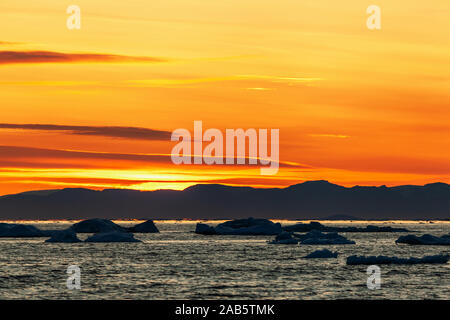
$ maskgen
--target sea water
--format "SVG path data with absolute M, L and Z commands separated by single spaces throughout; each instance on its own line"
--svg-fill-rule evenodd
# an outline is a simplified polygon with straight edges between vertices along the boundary
M 395 240 L 405 233 L 341 233 L 347 238 L 356 241 L 356 245 L 270 245 L 266 243 L 274 236 L 206 236 L 193 233 L 196 222 L 155 221 L 160 234 L 135 234 L 143 243 L 45 243 L 45 238 L 0 238 L 0 299 L 450 299 L 450 263 L 433 265 L 381 265 L 381 289 L 371 290 L 367 287 L 367 266 L 346 266 L 346 258 L 351 255 L 378 255 L 408 257 L 450 253 L 450 248 L 443 246 L 422 246 L 396 245 Z M 426 233 L 441 235 L 450 233 L 450 223 L 406 223 L 378 222 L 377 225 L 408 228 L 418 235 Z M 81 290 L 67 288 L 67 268 L 72 265 L 80 266 Z M 315 250 L 324 248 L 339 252 L 338 259 L 307 259 L 301 258 Z M 71 225 L 67 222 L 49 222 L 37 221 L 32 224 L 43 229 L 64 229 Z M 369 223 L 353 223 L 350 225 L 364 227 Z M 333 223 L 334 226 L 347 226 L 351 223 Z M 80 239 L 85 239 L 89 234 L 78 234 Z M 291 224 L 296 222 L 284 220 L 283 224 Z

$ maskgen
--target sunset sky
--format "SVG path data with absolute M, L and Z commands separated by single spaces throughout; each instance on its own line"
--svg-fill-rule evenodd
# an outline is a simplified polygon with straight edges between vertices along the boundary
M 110 1 L 102 0 L 39 0 L 33 1 L 1 0 L 0 8 L 0 195 L 32 190 L 77 187 L 95 188 L 180 189 L 198 183 L 218 183 L 264 187 L 281 187 L 309 180 L 325 180 L 346 186 L 420 184 L 440 181 L 450 183 L 450 0 L 341 0 L 280 0 L 149 0 Z M 280 129 L 280 169 L 275 176 L 260 176 L 260 166 L 173 165 L 169 156 L 175 143 L 170 141 L 170 133 L 179 127 L 193 131 L 193 120 L 203 120 L 203 129 L 254 128 Z M 376 3 L 381 9 L 382 30 L 368 30 L 366 7 Z M 81 9 L 81 30 L 70 30 L 66 27 L 67 7 L 76 3 Z

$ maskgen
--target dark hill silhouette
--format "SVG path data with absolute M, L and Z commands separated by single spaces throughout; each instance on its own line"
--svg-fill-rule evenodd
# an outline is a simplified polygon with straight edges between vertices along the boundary
M 450 219 L 450 185 L 443 183 L 435 183 L 422 186 L 372 187 L 357 186 L 349 188 L 333 184 L 326 181 L 310 181 L 285 188 L 264 189 L 248 187 L 236 187 L 221 185 L 195 185 L 182 191 L 164 190 L 143 192 L 134 190 L 112 189 L 97 191 L 86 189 L 68 189 L 28 192 L 0 197 L 0 219 L 66 219 L 105 218 L 180 219 L 178 218 L 204 219 L 243 218 L 251 216 L 263 218 L 318 219 L 334 216 L 352 216 L 361 219 Z

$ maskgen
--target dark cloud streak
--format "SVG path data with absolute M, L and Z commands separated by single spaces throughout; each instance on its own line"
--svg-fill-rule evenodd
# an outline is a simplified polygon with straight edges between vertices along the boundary
M 89 136 L 98 136 L 129 139 L 146 140 L 166 140 L 170 141 L 171 132 L 138 127 L 108 126 L 80 126 L 66 125 L 44 124 L 16 124 L 0 123 L 0 129 L 36 130 L 43 131 L 58 131 L 67 134 Z
M 128 154 L 126 153 L 105 153 L 103 152 L 99 153 L 95 152 L 62 150 L 52 149 L 36 148 L 16 146 L 0 146 L 0 159 L 37 159 L 41 158 L 48 159 L 87 159 L 110 160 L 140 161 L 145 162 L 160 162 L 167 163 L 170 161 L 170 157 L 163 155 Z
M 43 63 L 71 63 L 90 62 L 111 63 L 134 62 L 165 62 L 168 60 L 155 57 L 143 57 L 119 55 L 96 53 L 67 53 L 48 51 L 0 51 L 0 64 L 20 64 Z
M 8 164 L 19 161 L 27 167 L 31 167 L 30 162 L 29 161 L 36 161 L 34 167 L 38 168 L 43 159 L 51 159 L 54 163 L 57 159 L 74 160 L 92 160 L 125 161 L 143 163 L 149 163 L 172 164 L 172 161 L 170 155 L 164 154 L 147 154 L 113 153 L 100 152 L 76 151 L 52 149 L 37 148 L 17 146 L 0 146 L 0 167 L 2 163 Z M 282 162 L 278 165 L 282 168 L 286 167 L 290 168 L 305 169 L 309 170 L 313 168 L 300 165 L 295 165 Z M 220 164 L 215 166 L 253 167 L 257 166 L 246 163 L 245 165 L 240 165 L 236 164 L 232 165 Z M 192 164 L 187 166 L 198 167 L 198 165 Z M 99 166 L 100 168 L 104 165 L 100 162 Z M 92 162 L 89 166 L 95 165 Z M 27 163 L 24 159 L 29 159 Z M 15 167 L 20 167 L 20 165 L 16 165 Z M 69 163 L 66 167 L 70 167 Z M 48 165 L 43 166 L 48 167 Z

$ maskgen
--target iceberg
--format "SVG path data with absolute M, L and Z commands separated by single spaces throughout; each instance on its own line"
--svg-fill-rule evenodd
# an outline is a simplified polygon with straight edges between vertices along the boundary
M 81 221 L 72 225 L 69 229 L 77 233 L 96 233 L 111 232 L 115 231 L 120 232 L 126 232 L 127 229 L 118 225 L 111 221 L 106 219 L 101 219 L 96 218 L 92 219 L 89 219 Z
M 395 242 L 397 243 L 401 243 L 413 245 L 450 245 L 450 234 L 441 236 L 442 237 L 434 236 L 429 234 L 425 234 L 421 236 L 409 235 L 399 237 Z
M 295 244 L 297 245 L 299 241 L 298 239 L 293 238 L 292 234 L 288 232 L 283 232 L 276 236 L 275 240 L 268 242 L 270 244 Z
M 141 240 L 135 239 L 133 234 L 131 233 L 127 233 L 119 232 L 113 231 L 115 232 L 99 233 L 95 234 L 86 239 L 85 242 L 142 242 Z
M 81 240 L 77 237 L 76 233 L 71 230 L 67 229 L 68 230 L 54 231 L 52 232 L 52 236 L 51 238 L 46 240 L 45 242 L 50 243 L 74 243 L 81 242 Z
M 369 225 L 364 228 L 356 228 L 356 231 L 352 231 L 353 228 L 355 228 L 355 227 L 351 227 L 347 228 L 350 230 L 342 232 L 410 232 L 408 229 L 404 228 L 396 228 L 389 226 L 381 226 Z
M 338 254 L 338 252 L 332 252 L 327 249 L 322 249 L 324 250 L 317 250 L 303 257 L 304 258 L 308 259 L 315 258 L 337 258 Z
M 368 233 L 375 232 L 409 232 L 409 230 L 402 228 L 395 228 L 388 226 L 381 226 L 369 225 L 363 228 L 359 227 L 349 226 L 351 227 L 336 227 L 326 226 L 318 222 L 313 221 L 308 224 L 303 223 L 299 223 L 294 225 L 284 226 L 283 229 L 284 231 L 293 232 L 308 232 L 314 230 L 318 230 L 324 232 L 370 232 Z
M 134 233 L 159 233 L 159 231 L 152 220 L 147 220 L 147 221 L 128 228 L 128 231 Z
M 32 225 L 16 224 L 0 223 L 0 237 L 44 237 L 49 235 Z
M 308 245 L 339 245 L 352 244 L 356 244 L 354 241 L 350 240 L 339 234 L 334 232 L 332 233 L 323 233 L 317 230 L 313 230 L 308 233 L 303 235 L 294 234 L 294 237 L 299 238 L 301 244 Z
M 214 228 L 215 227 L 210 226 L 206 224 L 201 223 L 197 223 L 195 233 L 199 234 L 208 235 L 215 235 L 217 234 Z
M 421 258 L 416 258 L 412 257 L 408 258 L 390 257 L 384 256 L 358 256 L 354 255 L 347 258 L 347 265 L 368 265 L 391 264 L 404 264 L 408 265 L 415 264 L 443 264 L 447 263 L 449 259 L 449 255 L 441 255 L 425 256 Z
M 259 219 L 249 218 L 247 219 L 239 219 L 225 222 L 219 225 L 214 228 L 204 224 L 197 225 L 195 232 L 201 234 L 207 234 L 230 235 L 277 235 L 282 232 L 281 223 L 273 223 L 272 221 L 265 219 Z M 211 233 L 213 229 L 215 233 Z
M 322 230 L 326 228 L 325 226 L 318 222 L 313 221 L 308 224 L 304 223 L 300 223 L 283 227 L 282 229 L 285 231 L 290 232 L 308 232 L 314 230 Z

